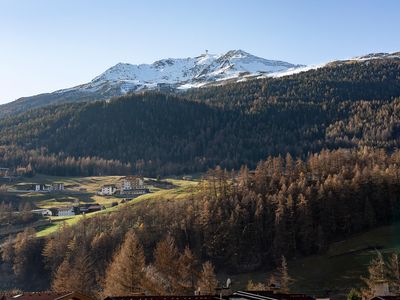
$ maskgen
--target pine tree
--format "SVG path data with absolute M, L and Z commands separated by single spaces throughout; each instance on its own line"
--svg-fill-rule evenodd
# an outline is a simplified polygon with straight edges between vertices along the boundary
M 124 242 L 121 247 L 114 256 L 113 259 L 106 272 L 104 291 L 104 295 L 110 295 L 127 296 L 133 293 L 142 291 L 142 282 L 145 272 L 145 258 L 143 248 L 136 235 L 133 231 L 129 231 L 125 236 Z
M 214 268 L 211 262 L 207 261 L 208 262 L 203 263 L 202 268 L 199 279 L 198 284 L 199 290 L 200 288 L 200 293 L 204 295 L 214 295 L 216 291 L 216 289 L 218 285 L 218 281 L 215 274 L 214 269 Z

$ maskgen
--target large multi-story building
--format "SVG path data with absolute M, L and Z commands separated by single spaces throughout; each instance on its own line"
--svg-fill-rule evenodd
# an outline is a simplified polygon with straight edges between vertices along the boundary
M 142 177 L 136 176 L 129 176 L 122 178 L 120 184 L 120 191 L 128 191 L 138 189 L 143 189 L 145 188 L 144 184 L 144 180 Z

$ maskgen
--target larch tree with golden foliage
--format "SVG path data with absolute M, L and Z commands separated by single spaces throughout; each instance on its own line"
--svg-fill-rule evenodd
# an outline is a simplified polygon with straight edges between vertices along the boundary
M 292 278 L 290 277 L 288 273 L 288 269 L 287 262 L 285 256 L 282 256 L 281 259 L 281 265 L 278 269 L 280 280 L 280 288 L 281 292 L 285 293 L 289 293 L 290 289 L 289 288 L 290 283 L 292 282 Z
M 133 231 L 129 231 L 125 236 L 124 242 L 121 247 L 114 256 L 106 272 L 106 276 L 104 286 L 104 295 L 112 295 L 123 296 L 132 295 L 133 293 L 142 292 L 142 285 L 145 275 L 145 257 L 143 248 L 136 235 Z
M 55 291 L 61 292 L 70 291 L 71 287 L 71 277 L 71 266 L 68 260 L 69 259 L 64 259 L 63 261 L 58 267 L 55 272 L 52 283 L 52 290 Z
M 179 281 L 177 277 L 177 273 L 179 269 L 179 251 L 176 245 L 174 238 L 168 234 L 165 239 L 160 241 L 156 246 L 154 253 L 154 266 L 157 271 L 161 277 L 159 283 L 162 286 L 164 294 L 174 294 L 180 291 Z
M 83 293 L 87 295 L 93 296 L 96 294 L 97 286 L 94 269 L 94 261 L 90 254 L 89 250 L 84 246 L 80 250 L 66 257 L 56 271 L 53 278 L 52 285 L 52 290 L 61 292 L 74 291 Z
M 180 256 L 178 262 L 179 291 L 179 294 L 186 295 L 193 295 L 195 288 L 196 280 L 198 276 L 198 272 L 196 269 L 197 262 L 195 257 L 189 247 L 186 247 L 183 252 Z
M 218 281 L 216 275 L 214 271 L 214 267 L 211 262 L 207 261 L 208 262 L 203 263 L 202 268 L 199 279 L 198 284 L 199 290 L 200 288 L 200 293 L 204 295 L 213 295 L 216 293 L 216 289 L 218 285 Z

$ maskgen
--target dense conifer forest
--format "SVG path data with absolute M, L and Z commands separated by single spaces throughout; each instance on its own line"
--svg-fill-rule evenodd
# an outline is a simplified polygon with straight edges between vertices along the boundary
M 254 169 L 258 161 L 270 155 L 287 155 L 305 158 L 308 153 L 316 153 L 324 149 L 355 148 L 362 146 L 379 147 L 390 151 L 398 147 L 400 132 L 399 122 L 400 68 L 400 62 L 394 58 L 355 63 L 339 63 L 319 69 L 282 78 L 273 78 L 192 90 L 174 95 L 162 94 L 151 92 L 123 97 L 106 102 L 102 101 L 86 104 L 70 104 L 48 107 L 0 120 L 0 165 L 16 168 L 28 168 L 34 172 L 61 175 L 125 174 L 131 172 L 140 172 L 151 176 L 205 171 L 218 165 L 231 170 L 245 164 Z

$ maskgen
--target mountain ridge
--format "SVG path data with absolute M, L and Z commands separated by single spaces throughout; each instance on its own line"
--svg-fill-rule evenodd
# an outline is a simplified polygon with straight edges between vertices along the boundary
M 210 54 L 207 52 L 198 56 L 183 58 L 169 58 L 158 60 L 150 64 L 141 64 L 119 63 L 109 68 L 104 72 L 96 77 L 88 83 L 71 88 L 57 91 L 58 93 L 78 88 L 84 89 L 89 91 L 100 89 L 106 84 L 113 86 L 121 86 L 121 92 L 151 89 L 164 85 L 184 89 L 192 87 L 202 86 L 215 81 L 222 81 L 236 77 L 240 78 L 247 74 L 256 76 L 257 75 L 269 74 L 299 67 L 303 67 L 303 65 L 298 65 L 276 60 L 269 60 L 253 55 L 242 50 L 231 50 L 222 54 Z
M 400 52 L 388 53 L 373 53 L 342 60 L 336 60 L 316 65 L 303 66 L 277 60 L 269 60 L 251 54 L 242 50 L 231 50 L 219 55 L 211 54 L 207 52 L 195 57 L 179 58 L 169 58 L 158 60 L 150 64 L 140 64 L 118 63 L 92 79 L 90 82 L 79 85 L 73 87 L 27 97 L 20 98 L 12 102 L 0 106 L 0 119 L 36 108 L 54 104 L 105 100 L 131 93 L 151 90 L 164 91 L 186 91 L 195 88 L 247 81 L 252 79 L 273 78 L 287 76 L 322 68 L 349 63 L 367 63 L 373 60 L 400 60 Z
M 277 60 L 268 60 L 251 54 L 242 50 L 231 50 L 221 54 L 209 54 L 208 51 L 196 57 L 178 58 L 169 58 L 158 60 L 150 64 L 140 64 L 118 63 L 92 79 L 90 82 L 68 88 L 18 99 L 14 101 L 0 106 L 0 118 L 22 112 L 34 108 L 53 104 L 99 100 L 105 100 L 112 97 L 124 95 L 131 92 L 137 92 L 149 90 L 185 90 L 191 88 L 205 86 L 212 83 L 236 80 L 245 80 L 250 77 L 264 76 L 302 67 L 304 66 Z

